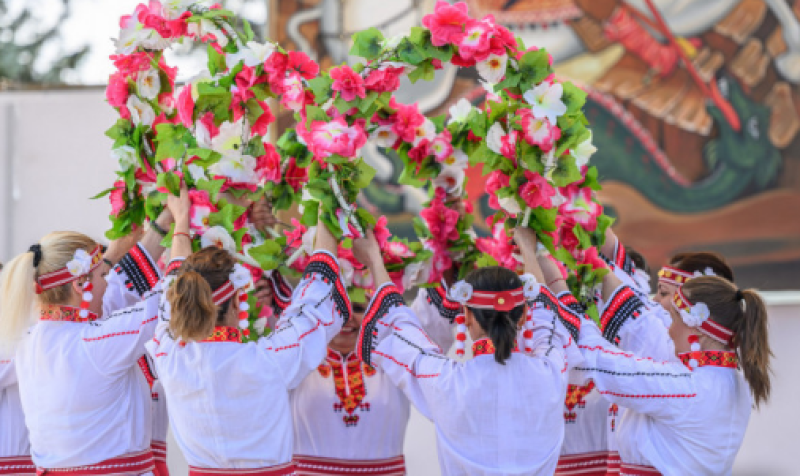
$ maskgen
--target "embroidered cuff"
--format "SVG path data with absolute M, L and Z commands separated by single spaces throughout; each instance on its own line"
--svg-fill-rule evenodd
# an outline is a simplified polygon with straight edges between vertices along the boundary
M 171 274 L 175 274 L 182 265 L 185 260 L 184 257 L 177 258 L 171 259 L 167 266 L 166 266 L 164 274 L 167 275 Z
M 605 339 L 614 344 L 619 344 L 619 332 L 624 324 L 631 318 L 635 319 L 640 315 L 643 304 L 632 289 L 626 285 L 620 285 L 613 293 L 607 302 L 600 317 L 600 329 Z
M 380 319 L 387 315 L 390 310 L 395 307 L 404 305 L 404 301 L 396 286 L 392 283 L 384 283 L 376 292 L 369 304 L 363 319 L 356 349 L 359 359 L 371 366 L 371 354 L 375 347 L 378 336 L 378 330 L 376 327 Z
M 314 252 L 304 272 L 303 279 L 310 279 L 317 275 L 321 277 L 324 282 L 333 285 L 333 290 L 332 297 L 336 308 L 343 317 L 345 324 L 352 314 L 352 307 L 345 287 L 342 281 L 338 262 L 332 254 L 326 251 L 320 250 Z
M 555 300 L 558 306 L 558 312 L 559 318 L 567 330 L 571 335 L 573 340 L 577 342 L 583 317 L 585 313 L 585 309 L 572 294 L 567 291 L 560 293 Z
M 622 244 L 618 239 L 615 247 L 613 259 L 608 257 L 601 253 L 599 255 L 613 271 L 614 266 L 618 267 L 628 275 L 633 276 L 635 265 Z
M 124 276 L 124 281 L 127 288 L 134 290 L 141 296 L 152 289 L 158 282 L 160 278 L 160 273 L 155 262 L 141 244 L 137 244 L 123 257 L 114 269 L 119 274 Z
M 291 298 L 293 290 L 291 286 L 277 270 L 273 270 L 268 276 L 267 280 L 271 288 L 273 297 L 272 302 L 272 309 L 275 316 L 280 316 L 284 310 L 288 307 L 291 302 Z
M 456 316 L 461 313 L 461 305 L 458 303 L 447 298 L 447 289 L 445 283 L 440 283 L 439 285 L 433 288 L 425 288 L 427 302 L 434 306 L 442 317 L 446 319 L 452 323 Z
M 562 307 L 565 307 L 575 314 L 582 315 L 586 313 L 586 308 L 568 291 L 564 291 L 557 295 L 557 300 L 561 303 Z

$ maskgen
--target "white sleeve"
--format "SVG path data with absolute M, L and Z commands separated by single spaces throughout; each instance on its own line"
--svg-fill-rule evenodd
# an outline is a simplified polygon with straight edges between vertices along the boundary
M 132 306 L 114 312 L 108 318 L 90 323 L 82 334 L 83 347 L 92 358 L 99 372 L 108 375 L 127 371 L 145 352 L 145 343 L 153 337 L 159 314 L 159 308 L 166 289 L 165 279 L 161 279 L 153 290 L 145 294 L 142 300 Z
M 145 294 L 154 288 L 161 276 L 158 266 L 141 244 L 136 244 L 106 276 L 107 286 L 106 291 L 103 297 L 103 316 L 108 316 L 116 311 L 133 305 L 142 299 Z
M 303 278 L 294 291 L 289 305 L 283 312 L 277 328 L 274 332 L 258 341 L 260 346 L 270 352 L 279 363 L 279 369 L 288 388 L 293 390 L 312 371 L 318 367 L 325 357 L 328 344 L 352 315 L 352 307 L 340 274 L 340 267 L 335 257 L 324 251 L 315 252 L 305 270 Z
M 0 357 L 0 391 L 17 383 L 17 378 L 15 370 L 15 364 L 13 359 Z
M 426 333 L 414 312 L 404 304 L 403 299 L 394 283 L 386 283 L 377 290 L 370 303 L 363 319 L 356 350 L 360 359 L 369 365 L 380 367 L 425 417 L 432 419 L 431 406 L 440 394 L 437 384 L 437 380 L 444 378 L 456 368 L 459 364 L 443 355 L 439 347 Z
M 574 372 L 583 374 L 586 379 L 593 379 L 600 393 L 610 401 L 638 412 L 656 417 L 666 417 L 685 414 L 694 403 L 696 392 L 691 370 L 678 361 L 660 361 L 641 357 L 622 350 L 610 344 L 601 335 L 594 322 L 588 320 L 582 323 L 579 345 L 586 361 L 579 367 L 573 368 Z
M 445 285 L 440 284 L 432 288 L 420 288 L 417 296 L 410 306 L 426 333 L 439 347 L 442 354 L 447 354 L 455 341 L 454 320 L 461 312 L 461 304 L 448 300 Z

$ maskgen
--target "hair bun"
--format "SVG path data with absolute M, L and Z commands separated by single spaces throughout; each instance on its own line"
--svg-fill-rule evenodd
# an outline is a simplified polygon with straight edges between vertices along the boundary
M 31 245 L 28 252 L 32 252 L 34 256 L 33 259 L 33 268 L 37 268 L 42 258 L 42 256 L 41 245 L 37 243 L 38 244 Z

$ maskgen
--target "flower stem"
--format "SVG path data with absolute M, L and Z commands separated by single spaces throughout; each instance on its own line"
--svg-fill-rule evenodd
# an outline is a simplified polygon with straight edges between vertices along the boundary
M 328 163 L 327 168 L 332 175 L 329 180 L 333 192 L 336 197 L 340 207 L 347 215 L 350 222 L 352 222 L 359 234 L 364 235 L 364 231 L 355 216 L 353 208 L 346 200 L 336 179 L 335 172 L 332 164 Z

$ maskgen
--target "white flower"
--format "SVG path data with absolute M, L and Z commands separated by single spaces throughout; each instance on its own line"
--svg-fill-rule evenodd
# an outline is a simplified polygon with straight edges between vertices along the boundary
M 233 238 L 224 227 L 218 225 L 210 228 L 201 236 L 201 244 L 202 248 L 206 248 L 212 246 L 229 251 L 234 254 L 236 250 L 236 244 Z
M 524 93 L 523 98 L 530 104 L 534 117 L 539 118 L 547 118 L 551 124 L 556 125 L 558 117 L 564 114 L 568 109 L 561 99 L 563 92 L 563 86 L 559 83 L 550 84 L 545 81 L 532 89 Z
M 205 171 L 203 167 L 193 163 L 188 165 L 188 170 L 190 175 L 195 183 L 202 179 L 206 179 L 207 177 Z
M 433 140 L 436 135 L 436 128 L 434 123 L 429 119 L 425 118 L 424 122 L 416 128 L 415 134 L 415 138 L 413 144 L 415 146 L 423 139 Z
M 579 168 L 587 164 L 590 158 L 598 149 L 592 144 L 592 134 L 590 130 L 590 134 L 589 138 L 580 143 L 572 152 L 573 158 L 574 156 L 576 160 L 576 164 Z
M 473 292 L 473 287 L 468 283 L 462 280 L 455 283 L 448 291 L 448 298 L 452 301 L 460 303 L 463 305 L 467 303 L 472 296 Z
M 305 232 L 302 238 L 302 248 L 306 254 L 310 256 L 314 253 L 315 239 L 317 230 L 317 226 L 312 226 Z
M 268 321 L 269 320 L 265 317 L 259 317 L 261 318 L 257 318 L 253 323 L 253 326 L 258 335 L 263 335 Z
M 541 290 L 541 286 L 533 275 L 526 273 L 519 277 L 523 283 L 523 295 L 528 302 L 537 298 Z
M 426 260 L 424 261 L 414 262 L 405 267 L 402 282 L 404 289 L 409 289 L 420 284 L 427 283 L 430 276 L 431 268 L 430 260 Z
M 361 270 L 356 270 L 353 277 L 353 285 L 361 288 L 368 289 L 372 289 L 375 285 L 373 276 L 370 272 L 368 268 Z
M 453 147 L 453 152 L 441 162 L 447 166 L 456 167 L 466 169 L 468 165 L 468 156 L 461 150 Z
M 522 209 L 519 204 L 515 196 L 508 196 L 510 197 L 498 198 L 499 205 L 507 212 L 512 215 L 517 215 L 521 213 Z
M 150 100 L 155 99 L 159 94 L 161 87 L 158 71 L 152 68 L 144 72 L 139 73 L 136 81 L 138 94 L 144 98 Z
M 246 135 L 249 136 L 249 129 L 242 119 L 233 123 L 226 121 L 221 124 L 219 128 L 219 132 L 214 138 L 210 140 L 210 148 L 224 155 L 228 153 L 240 153 L 242 146 L 242 137 Z M 202 137 L 205 141 L 205 136 Z
M 347 287 L 352 286 L 355 269 L 352 264 L 346 259 L 342 259 L 339 263 L 340 265 L 342 281 L 346 288 Z
M 496 84 L 500 82 L 504 76 L 506 71 L 508 56 L 507 54 L 499 55 L 495 54 L 491 54 L 487 59 L 476 64 L 476 68 L 481 77 L 487 82 L 491 84 Z
M 506 135 L 505 131 L 502 126 L 498 123 L 494 123 L 489 130 L 487 134 L 486 141 L 488 148 L 497 154 L 501 154 L 502 144 L 502 138 Z
M 238 290 L 246 289 L 252 287 L 252 275 L 248 269 L 242 265 L 236 262 L 232 271 L 229 276 L 229 279 L 232 283 L 234 287 Z
M 87 274 L 91 269 L 92 258 L 84 249 L 79 248 L 75 252 L 73 259 L 66 264 L 66 267 L 73 276 L 81 276 Z
M 709 267 L 706 267 L 705 270 L 701 271 L 699 270 L 694 273 L 693 277 L 713 276 L 717 276 L 713 269 Z
M 134 124 L 137 125 L 143 124 L 151 127 L 155 119 L 155 113 L 150 104 L 140 99 L 135 95 L 131 95 L 128 99 L 126 104 L 130 112 Z
M 228 42 L 227 36 L 218 28 L 216 26 L 212 20 L 203 19 L 198 22 L 189 23 L 188 28 L 188 34 L 201 38 L 208 34 L 214 35 L 220 47 L 224 48 Z
M 276 48 L 272 43 L 268 42 L 261 44 L 255 41 L 249 41 L 245 47 L 241 47 L 237 53 L 232 53 L 227 56 L 231 60 L 226 62 L 231 68 L 240 62 L 238 61 L 244 61 L 244 65 L 250 67 L 255 67 L 263 63 L 275 52 Z
M 681 311 L 681 315 L 683 320 L 686 325 L 690 327 L 698 327 L 710 317 L 710 311 L 705 303 L 700 302 L 692 305 L 690 312 Z
M 162 2 L 163 14 L 164 18 L 170 20 L 177 19 L 183 13 L 187 10 L 189 6 L 195 3 L 198 3 L 197 0 L 163 0 Z
M 448 196 L 460 196 L 463 192 L 463 187 L 466 175 L 464 168 L 453 166 L 444 166 L 437 177 L 433 181 L 434 187 L 439 187 L 443 188 Z
M 162 38 L 154 29 L 147 27 L 139 22 L 136 15 L 131 15 L 123 21 L 120 36 L 115 45 L 117 54 L 130 55 L 140 46 L 150 50 L 162 50 L 166 48 L 171 44 L 171 40 Z
M 392 49 L 397 47 L 400 43 L 404 37 L 401 35 L 397 35 L 390 38 L 385 39 L 382 43 L 382 47 L 385 49 Z
M 397 140 L 398 137 L 396 133 L 392 130 L 392 126 L 381 126 L 376 129 L 371 135 L 370 137 L 375 143 L 378 147 L 389 148 L 393 146 Z
M 121 171 L 125 172 L 138 165 L 138 160 L 136 150 L 128 145 L 123 146 L 112 149 L 111 154 L 111 158 L 119 163 Z
M 448 124 L 453 122 L 458 123 L 465 121 L 473 108 L 473 106 L 466 98 L 461 98 L 457 103 L 449 108 L 450 117 L 448 121 Z
M 224 155 L 221 160 L 210 167 L 209 170 L 212 174 L 226 177 L 235 183 L 258 184 L 258 177 L 256 170 L 257 161 L 254 157 L 247 155 L 239 155 L 230 154 Z

